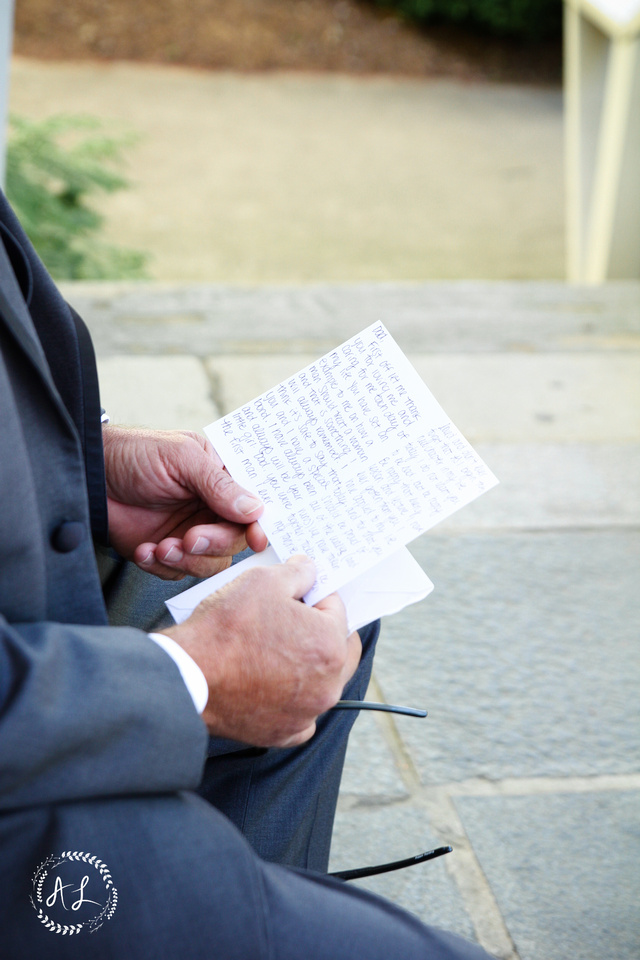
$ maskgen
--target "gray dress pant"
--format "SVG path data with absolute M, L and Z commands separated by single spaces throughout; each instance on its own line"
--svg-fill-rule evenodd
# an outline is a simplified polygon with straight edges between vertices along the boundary
M 267 749 L 211 737 L 199 794 L 224 814 L 243 834 L 257 853 L 265 860 L 323 872 L 327 872 L 334 817 L 349 733 L 357 715 L 355 711 L 333 711 L 319 718 L 314 738 L 297 749 Z M 120 559 L 112 551 L 99 551 L 99 566 L 111 624 L 134 626 L 149 632 L 169 626 L 173 622 L 163 600 L 186 589 L 196 581 L 189 577 L 177 582 L 163 581 Z M 360 630 L 363 652 L 358 669 L 344 691 L 344 699 L 364 699 L 371 673 L 379 626 L 378 621 Z
M 259 960 L 485 960 L 488 954 L 466 940 L 426 926 L 389 902 L 326 875 L 333 818 L 352 711 L 334 711 L 319 720 L 317 735 L 307 744 L 291 750 L 265 750 L 213 739 L 199 796 L 192 793 L 107 797 L 55 805 L 47 809 L 19 810 L 0 818 L 0 846 L 13 849 L 24 840 L 25 850 L 40 850 L 43 861 L 52 850 L 89 850 L 107 863 L 118 889 L 117 911 L 95 933 L 61 936 L 35 922 L 29 898 L 30 878 L 4 877 L 0 862 L 0 956 L 7 960 L 38 956 L 52 960 Z M 162 602 L 167 595 L 185 589 L 189 582 L 164 583 L 105 553 L 99 560 L 112 623 L 126 623 L 150 630 L 165 625 Z M 365 696 L 377 634 L 377 624 L 362 631 L 364 650 L 362 663 L 344 693 L 349 699 Z

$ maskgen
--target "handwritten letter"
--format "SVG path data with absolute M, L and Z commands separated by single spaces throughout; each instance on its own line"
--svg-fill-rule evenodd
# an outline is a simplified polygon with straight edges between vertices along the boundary
M 305 600 L 312 604 L 342 586 L 498 483 L 493 475 L 448 418 L 382 323 L 377 323 L 266 393 L 204 429 L 233 478 L 262 498 L 266 508 L 260 522 L 281 561 L 296 553 L 306 553 L 315 560 L 318 578 Z

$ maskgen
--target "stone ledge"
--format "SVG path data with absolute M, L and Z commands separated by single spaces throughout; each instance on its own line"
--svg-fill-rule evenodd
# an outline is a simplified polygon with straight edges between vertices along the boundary
M 241 286 L 212 284 L 186 285 L 151 283 L 62 283 L 63 293 L 89 324 L 98 353 L 189 353 L 200 355 L 246 353 L 324 353 L 373 322 L 384 321 L 406 352 L 453 353 L 513 352 L 518 353 L 640 350 L 640 283 L 634 281 L 610 283 L 599 287 L 574 286 L 554 281 L 460 281 L 452 282 L 324 284 Z

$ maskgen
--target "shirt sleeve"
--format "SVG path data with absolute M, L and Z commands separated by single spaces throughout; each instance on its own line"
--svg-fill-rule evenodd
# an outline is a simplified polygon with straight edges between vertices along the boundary
M 190 655 L 175 641 L 165 634 L 150 633 L 149 637 L 164 650 L 172 659 L 178 668 L 196 709 L 198 713 L 202 714 L 208 701 L 208 684 L 202 671 Z

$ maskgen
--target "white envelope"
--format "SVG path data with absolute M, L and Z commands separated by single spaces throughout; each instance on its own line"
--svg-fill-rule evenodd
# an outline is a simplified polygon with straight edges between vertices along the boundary
M 380 617 L 399 612 L 404 607 L 424 599 L 435 587 L 408 550 L 404 547 L 338 590 L 346 608 L 349 633 Z M 268 547 L 264 552 L 255 554 L 166 601 L 166 605 L 177 623 L 182 623 L 203 599 L 221 588 L 251 567 L 270 566 L 280 562 L 272 547 Z

